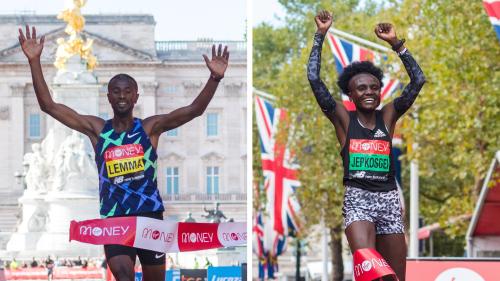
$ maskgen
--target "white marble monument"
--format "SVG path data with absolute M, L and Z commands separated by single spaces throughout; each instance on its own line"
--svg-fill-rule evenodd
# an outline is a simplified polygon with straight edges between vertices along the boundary
M 98 183 L 98 175 L 94 160 L 94 154 L 87 137 L 68 128 L 51 117 L 47 122 L 48 133 L 46 138 L 40 143 L 33 144 L 32 151 L 24 156 L 24 162 L 28 167 L 25 178 L 26 188 L 24 194 L 18 201 L 22 207 L 22 220 L 17 230 L 7 244 L 7 252 L 15 252 L 23 256 L 46 254 L 66 256 L 77 256 L 83 254 L 97 256 L 102 253 L 101 247 L 87 245 L 76 242 L 69 243 L 69 228 L 71 220 L 81 220 L 99 218 Z M 98 85 L 96 79 L 91 72 L 87 70 L 85 62 L 76 55 L 69 59 L 65 69 L 59 70 L 51 87 L 54 101 L 64 104 L 82 114 L 98 115 Z

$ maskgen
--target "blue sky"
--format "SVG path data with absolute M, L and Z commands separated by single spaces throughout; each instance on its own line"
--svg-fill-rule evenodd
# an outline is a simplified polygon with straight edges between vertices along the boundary
M 82 10 L 83 14 L 116 13 L 146 13 L 154 15 L 156 22 L 156 40 L 195 40 L 199 38 L 212 38 L 218 40 L 243 40 L 247 25 L 246 0 L 184 0 L 180 1 L 172 0 L 88 0 L 86 5 Z M 64 8 L 64 0 L 16 0 L 14 1 L 2 1 L 0 8 L 0 14 L 28 13 L 45 14 L 56 14 Z
M 263 22 L 266 22 L 276 26 L 281 24 L 278 18 L 284 16 L 284 11 L 282 7 L 277 0 L 252 0 L 253 17 L 253 21 L 252 26 L 254 27 Z

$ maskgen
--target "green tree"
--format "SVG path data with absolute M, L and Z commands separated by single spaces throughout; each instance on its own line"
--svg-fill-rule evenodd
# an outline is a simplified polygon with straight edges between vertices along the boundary
M 452 0 L 436 1 L 419 0 L 404 2 L 390 9 L 385 13 L 399 15 L 393 19 L 397 26 L 402 28 L 409 38 L 408 47 L 421 58 L 419 61 L 426 74 L 428 81 L 414 108 L 414 112 L 418 114 L 418 119 L 407 118 L 404 134 L 418 144 L 418 148 L 408 154 L 408 159 L 415 159 L 419 162 L 421 185 L 421 213 L 427 222 L 441 222 L 443 226 L 449 218 L 472 213 L 486 169 L 499 144 L 500 126 L 498 121 L 500 116 L 500 64 L 498 58 L 500 51 L 500 45 L 480 1 Z M 468 225 L 468 221 L 446 227 L 446 232 L 452 236 L 464 234 Z

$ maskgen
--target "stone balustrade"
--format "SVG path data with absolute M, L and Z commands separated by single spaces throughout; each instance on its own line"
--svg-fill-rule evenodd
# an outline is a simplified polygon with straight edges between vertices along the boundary
M 209 203 L 217 201 L 220 202 L 229 202 L 227 201 L 238 203 L 245 203 L 247 198 L 247 193 L 229 193 L 217 194 L 195 193 L 189 193 L 187 194 L 163 194 L 162 197 L 163 201 L 172 202 L 200 203 L 207 202 Z

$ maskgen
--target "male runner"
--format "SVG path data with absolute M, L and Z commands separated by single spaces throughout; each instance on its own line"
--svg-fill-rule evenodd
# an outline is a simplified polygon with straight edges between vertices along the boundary
M 139 97 L 137 82 L 128 74 L 118 74 L 109 80 L 107 97 L 114 113 L 113 118 L 106 121 L 96 116 L 82 115 L 67 106 L 53 101 L 43 75 L 40 59 L 44 43 L 44 36 L 37 40 L 35 27 L 30 28 L 26 25 L 26 35 L 19 28 L 19 41 L 30 65 L 35 93 L 41 110 L 67 126 L 88 136 L 94 149 L 96 162 L 99 173 L 100 197 L 100 213 L 102 217 L 125 216 L 145 216 L 159 219 L 163 218 L 164 207 L 157 188 L 156 173 L 156 150 L 159 138 L 162 133 L 180 126 L 196 117 L 202 115 L 213 96 L 227 68 L 229 56 L 226 45 L 223 51 L 220 44 L 217 51 L 212 45 L 212 57 L 210 61 L 206 55 L 202 55 L 211 74 L 201 92 L 190 105 L 179 108 L 169 113 L 149 117 L 143 120 L 133 117 L 133 109 Z M 106 258 L 112 273 L 118 281 L 134 281 L 134 266 L 137 255 L 142 265 L 143 281 L 165 280 L 165 253 L 133 248 L 119 245 L 104 245 Z
M 387 23 L 379 23 L 375 29 L 377 37 L 387 42 L 400 57 L 410 78 L 410 83 L 405 87 L 401 95 L 378 111 L 383 74 L 382 70 L 376 67 L 370 62 L 354 62 L 345 68 L 338 78 L 338 86 L 355 103 L 356 112 L 348 112 L 341 102 L 337 104 L 320 78 L 321 49 L 325 36 L 332 23 L 332 17 L 328 11 L 321 11 L 315 18 L 317 27 L 307 69 L 308 79 L 316 99 L 321 109 L 334 126 L 338 140 L 342 148 L 341 153 L 344 165 L 344 177 L 345 193 L 343 211 L 346 235 L 353 254 L 360 249 L 376 249 L 388 263 L 401 281 L 405 281 L 406 247 L 401 207 L 396 184 L 392 151 L 392 138 L 396 122 L 412 105 L 425 82 L 424 74 L 408 50 L 404 47 L 404 40 L 399 40 L 392 25 Z

